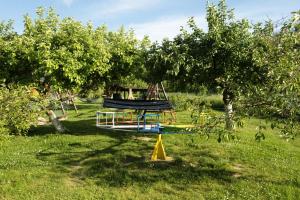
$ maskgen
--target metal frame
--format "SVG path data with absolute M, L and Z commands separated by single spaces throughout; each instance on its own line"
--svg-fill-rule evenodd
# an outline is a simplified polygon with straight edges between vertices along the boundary
M 137 128 L 138 132 L 147 132 L 160 133 L 162 127 L 160 126 L 159 117 L 161 115 L 157 114 L 141 114 L 137 116 L 138 126 Z M 156 122 L 154 123 L 147 124 L 147 117 L 156 117 Z M 141 118 L 142 120 L 142 121 L 140 120 Z
M 96 112 L 96 127 L 102 128 L 121 129 L 137 129 L 138 132 L 147 132 L 160 133 L 162 127 L 160 125 L 159 119 L 160 115 L 158 114 L 141 114 L 137 115 L 137 124 L 125 124 L 120 125 L 116 124 L 116 117 L 118 113 L 114 112 L 103 112 L 100 111 Z M 150 117 L 155 117 L 155 122 L 147 123 L 147 118 L 149 118 Z M 111 117 L 111 121 L 107 120 Z
M 97 113 L 96 111 L 96 126 L 99 127 L 110 128 L 114 128 L 115 126 L 115 112 L 102 112 L 98 111 Z M 108 125 L 108 116 L 111 115 L 112 117 L 112 122 L 111 126 L 109 123 Z M 101 118 L 102 120 L 101 116 L 105 116 L 105 123 L 103 126 L 101 123 Z

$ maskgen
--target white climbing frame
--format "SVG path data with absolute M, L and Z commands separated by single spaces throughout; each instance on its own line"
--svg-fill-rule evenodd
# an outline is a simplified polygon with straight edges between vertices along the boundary
M 138 121 L 127 124 L 118 123 L 117 115 L 121 113 L 124 117 L 125 113 L 121 112 L 107 112 L 97 111 L 96 114 L 96 127 L 102 128 L 115 129 L 136 129 L 140 132 L 159 132 L 159 120 L 155 123 L 146 123 L 145 119 L 141 121 L 141 115 L 137 115 L 137 120 Z M 146 114 L 147 117 L 159 117 L 159 115 L 157 114 Z
M 99 127 L 110 128 L 114 128 L 115 126 L 115 112 L 102 112 L 98 111 L 97 113 L 96 111 L 96 126 Z M 108 121 L 108 117 L 111 116 L 111 121 L 112 122 Z M 105 120 L 105 122 L 104 124 L 102 120 Z

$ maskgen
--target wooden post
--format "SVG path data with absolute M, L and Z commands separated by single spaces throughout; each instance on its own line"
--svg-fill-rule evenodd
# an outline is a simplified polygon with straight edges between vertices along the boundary
M 174 121 L 175 123 L 176 121 L 176 113 L 175 113 L 171 110 L 170 112 L 172 117 Z
M 160 98 L 159 90 L 159 86 L 160 85 L 156 84 L 156 93 L 158 101 Z
M 160 83 L 161 85 L 161 87 L 163 91 L 164 96 L 166 99 L 167 101 L 168 99 L 168 97 L 166 93 L 162 82 Z

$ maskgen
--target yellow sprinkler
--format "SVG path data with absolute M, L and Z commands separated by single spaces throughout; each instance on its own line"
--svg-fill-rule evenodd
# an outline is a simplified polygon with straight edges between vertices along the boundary
M 161 134 L 159 134 L 158 137 L 157 141 L 155 145 L 153 153 L 151 157 L 152 162 L 153 161 L 162 160 L 167 160 L 166 154 L 164 148 L 162 141 Z

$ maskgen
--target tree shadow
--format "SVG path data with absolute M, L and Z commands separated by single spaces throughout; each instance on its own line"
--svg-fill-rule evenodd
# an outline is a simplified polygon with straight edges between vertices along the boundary
M 35 136 L 52 134 L 56 133 L 56 132 L 55 128 L 51 125 L 42 125 L 44 126 L 31 127 L 31 128 L 27 134 L 27 136 Z
M 67 130 L 66 132 L 62 133 L 58 133 L 56 132 L 55 128 L 51 125 L 47 125 L 34 127 L 31 128 L 28 134 L 28 136 L 34 136 L 41 135 L 54 134 L 56 133 L 58 134 L 77 135 L 96 135 L 100 133 L 98 132 L 105 133 L 113 133 L 116 131 L 112 130 L 104 129 L 100 129 L 96 127 L 96 119 L 90 119 L 81 120 L 73 121 L 60 121 Z
M 220 165 L 218 161 L 219 157 L 206 150 L 199 150 L 191 152 L 171 152 L 171 155 L 177 154 L 172 162 L 151 162 L 150 157 L 155 141 L 156 134 L 143 134 L 135 132 L 122 132 L 118 130 L 98 129 L 95 124 L 95 117 L 91 116 L 91 119 L 83 119 L 87 116 L 79 116 L 78 121 L 62 121 L 63 125 L 70 131 L 64 134 L 73 135 L 100 135 L 110 138 L 106 141 L 101 138 L 91 142 L 74 141 L 69 143 L 67 149 L 62 150 L 51 146 L 37 153 L 36 157 L 40 160 L 47 162 L 54 162 L 53 167 L 53 171 L 60 173 L 66 173 L 72 178 L 84 181 L 87 179 L 94 181 L 98 186 L 107 185 L 113 187 L 121 187 L 134 184 L 151 185 L 161 181 L 174 185 L 185 185 L 191 183 L 197 183 L 205 179 L 212 179 L 222 183 L 230 183 L 241 180 L 260 182 L 268 182 L 277 185 L 288 185 L 299 188 L 299 182 L 296 180 L 270 180 L 266 177 L 252 176 L 242 176 L 238 178 L 234 177 L 235 172 L 224 165 Z M 55 129 L 51 126 L 39 126 L 30 131 L 29 136 L 55 134 Z M 188 155 L 199 158 L 196 162 L 192 163 L 182 159 Z M 152 139 L 150 142 L 133 139 L 142 136 L 146 136 Z M 184 129 L 180 128 L 168 128 L 169 132 L 179 133 Z
M 30 136 L 39 136 L 50 134 L 57 134 L 78 135 L 93 135 L 106 134 L 110 135 L 117 134 L 121 134 L 126 135 L 131 134 L 139 134 L 136 129 L 127 130 L 103 128 L 96 127 L 96 119 L 94 115 L 90 115 L 88 120 L 85 115 L 81 117 L 85 119 L 82 119 L 78 118 L 78 120 L 74 121 L 67 120 L 65 121 L 60 121 L 67 130 L 65 133 L 57 133 L 55 129 L 52 125 L 46 125 L 34 127 L 31 128 L 27 135 Z M 167 127 L 163 129 L 162 134 L 190 134 L 183 128 L 171 127 Z M 156 133 L 154 133 L 149 133 L 149 135 L 152 135 Z
M 89 120 L 69 121 L 63 122 L 70 132 L 66 134 L 77 135 L 98 135 L 106 136 L 106 141 L 100 137 L 91 142 L 77 140 L 67 144 L 68 148 L 58 150 L 57 146 L 53 147 L 49 146 L 36 154 L 37 159 L 47 162 L 53 162 L 53 171 L 60 173 L 66 173 L 73 180 L 85 181 L 87 179 L 92 181 L 99 186 L 122 187 L 136 184 L 149 186 L 160 181 L 176 186 L 198 183 L 203 180 L 209 179 L 225 184 L 237 181 L 241 181 L 269 183 L 281 186 L 290 186 L 300 188 L 300 184 L 297 180 L 287 179 L 273 180 L 267 177 L 260 176 L 242 175 L 237 178 L 234 176 L 236 172 L 220 162 L 221 158 L 217 155 L 204 148 L 195 149 L 191 152 L 187 151 L 172 151 L 172 148 L 166 151 L 172 156 L 174 156 L 174 160 L 170 162 L 151 162 L 150 158 L 155 142 L 156 134 L 143 134 L 135 132 L 122 132 L 115 130 L 96 129 L 94 118 Z M 39 135 L 48 134 L 52 131 L 54 131 L 52 126 L 44 126 L 39 128 L 31 134 Z M 183 159 L 188 157 L 198 158 L 192 163 Z M 151 139 L 150 141 L 137 140 L 140 137 L 147 137 Z M 179 133 L 182 129 L 178 128 Z
M 102 107 L 103 106 L 99 103 L 91 103 L 87 104 L 76 104 L 77 108 L 79 111 L 82 110 L 91 109 L 96 110 Z
M 105 147 L 96 147 L 91 144 L 85 144 L 78 142 L 70 143 L 71 151 L 63 152 L 57 152 L 52 149 L 46 149 L 40 152 L 35 156 L 42 161 L 55 161 L 56 165 L 53 169 L 59 172 L 68 173 L 70 177 L 81 180 L 89 179 L 93 181 L 98 185 L 104 185 L 114 187 L 121 187 L 134 184 L 151 185 L 159 181 L 163 181 L 170 184 L 185 184 L 198 182 L 206 178 L 213 179 L 222 182 L 230 182 L 234 181 L 233 174 L 235 173 L 223 166 L 218 166 L 210 160 L 217 159 L 207 151 L 200 151 L 197 156 L 202 157 L 209 157 L 210 159 L 201 160 L 202 163 L 192 164 L 186 161 L 182 160 L 180 156 L 174 157 L 174 161 L 162 161 L 154 162 L 150 161 L 150 157 L 155 141 L 151 142 L 139 141 L 134 140 L 132 136 L 138 134 L 131 134 L 123 136 L 110 135 L 116 139 L 112 142 L 107 143 Z
M 78 141 L 69 143 L 68 148 L 59 150 L 56 146 L 47 148 L 37 153 L 36 156 L 39 160 L 50 162 L 54 162 L 53 170 L 62 173 L 68 173 L 71 178 L 80 179 L 80 180 L 91 179 L 98 185 L 108 185 L 114 187 L 120 187 L 133 184 L 152 184 L 158 181 L 164 181 L 171 184 L 184 184 L 192 182 L 197 182 L 207 177 L 221 181 L 230 182 L 234 180 L 232 178 L 233 172 L 221 166 L 217 166 L 211 160 L 217 159 L 208 152 L 201 151 L 197 156 L 202 157 L 209 157 L 210 159 L 200 160 L 206 163 L 199 163 L 195 165 L 183 160 L 180 156 L 174 157 L 174 160 L 170 162 L 150 162 L 150 156 L 155 142 L 156 134 L 142 134 L 135 131 L 131 132 L 125 132 L 117 130 L 112 130 L 100 129 L 96 127 L 94 118 L 84 120 L 79 118 L 77 121 L 62 121 L 63 125 L 69 130 L 66 134 L 71 135 L 97 135 L 108 136 L 109 140 L 105 142 L 101 139 L 89 143 Z M 44 135 L 56 132 L 52 126 L 42 126 L 34 129 L 30 132 L 30 136 L 39 135 Z M 133 139 L 141 137 L 147 136 L 152 142 Z M 181 132 L 181 128 L 168 129 L 173 132 Z

